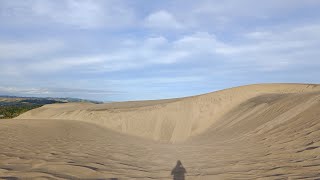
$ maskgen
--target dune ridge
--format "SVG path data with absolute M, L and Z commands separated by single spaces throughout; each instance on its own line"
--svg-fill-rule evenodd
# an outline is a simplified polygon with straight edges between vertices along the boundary
M 265 94 L 280 94 L 299 93 L 316 92 L 320 90 L 320 86 L 309 84 L 258 84 L 253 85 L 238 87 L 197 96 L 177 99 L 152 101 L 130 102 L 114 103 L 98 105 L 86 103 L 72 103 L 63 105 L 59 104 L 47 105 L 38 109 L 33 110 L 19 116 L 17 119 L 55 119 L 78 120 L 98 124 L 119 132 L 151 139 L 158 141 L 175 143 L 184 141 L 188 138 L 204 132 L 228 112 L 235 107 L 248 99 Z

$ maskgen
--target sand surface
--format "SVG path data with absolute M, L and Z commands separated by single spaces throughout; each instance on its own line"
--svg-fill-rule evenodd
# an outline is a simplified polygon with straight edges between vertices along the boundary
M 173 175 L 179 180 L 244 179 L 315 179 L 320 178 L 320 85 L 304 84 L 263 84 L 238 87 L 192 97 L 168 100 L 113 103 L 107 104 L 73 103 L 48 105 L 27 112 L 13 120 L 0 120 L 0 179 L 15 179 L 19 178 L 32 179 L 148 179 L 173 179 L 171 172 L 175 168 Z M 180 159 L 186 172 L 174 166 Z

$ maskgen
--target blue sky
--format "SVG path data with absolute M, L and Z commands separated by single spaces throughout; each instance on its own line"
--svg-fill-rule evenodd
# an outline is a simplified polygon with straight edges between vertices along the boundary
M 320 0 L 264 0 L 260 1 L 250 0 L 168 0 L 160 1 L 136 0 L 0 0 L 0 94 L 8 95 L 66 97 L 75 97 L 106 101 L 117 101 L 171 98 L 195 95 L 236 86 L 256 83 L 287 82 L 320 83 Z

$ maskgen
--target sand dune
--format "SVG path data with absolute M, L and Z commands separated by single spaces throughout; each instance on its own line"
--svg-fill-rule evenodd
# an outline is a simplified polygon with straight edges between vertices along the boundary
M 166 100 L 114 103 L 107 104 L 73 103 L 48 105 L 30 111 L 13 120 L 2 120 L 0 126 L 0 177 L 68 179 L 105 179 L 109 178 L 128 179 L 172 179 L 171 172 L 179 159 L 186 170 L 185 179 L 260 179 L 315 179 L 320 177 L 320 85 L 304 84 L 263 84 L 244 86 L 192 97 Z M 172 173 L 182 178 L 182 171 L 173 171 L 181 174 Z
M 117 131 L 146 138 L 150 138 L 157 141 L 168 142 L 177 142 L 186 140 L 188 137 L 196 135 L 205 131 L 223 116 L 238 105 L 251 98 L 267 94 L 307 93 L 308 92 L 320 91 L 320 86 L 310 85 L 286 84 L 269 84 L 267 85 L 254 85 L 235 88 L 225 90 L 207 94 L 193 97 L 170 100 L 149 101 L 116 103 L 98 105 L 90 104 L 58 104 L 48 105 L 21 115 L 18 119 L 43 119 L 41 118 L 79 120 L 98 124 Z

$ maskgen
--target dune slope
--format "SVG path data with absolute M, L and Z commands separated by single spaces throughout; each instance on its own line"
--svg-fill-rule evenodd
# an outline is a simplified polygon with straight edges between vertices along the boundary
M 259 178 L 270 179 L 316 179 L 320 177 L 320 85 L 294 84 L 266 84 L 239 87 L 193 97 L 168 100 L 115 103 L 98 105 L 90 104 L 64 104 L 48 105 L 28 112 L 13 120 L 3 120 L 0 124 L 0 178 L 11 177 L 18 177 L 64 179 L 105 179 L 109 178 L 128 179 L 172 179 L 171 170 L 175 167 L 177 160 L 181 160 L 182 164 L 186 170 L 185 179 L 255 179 Z

